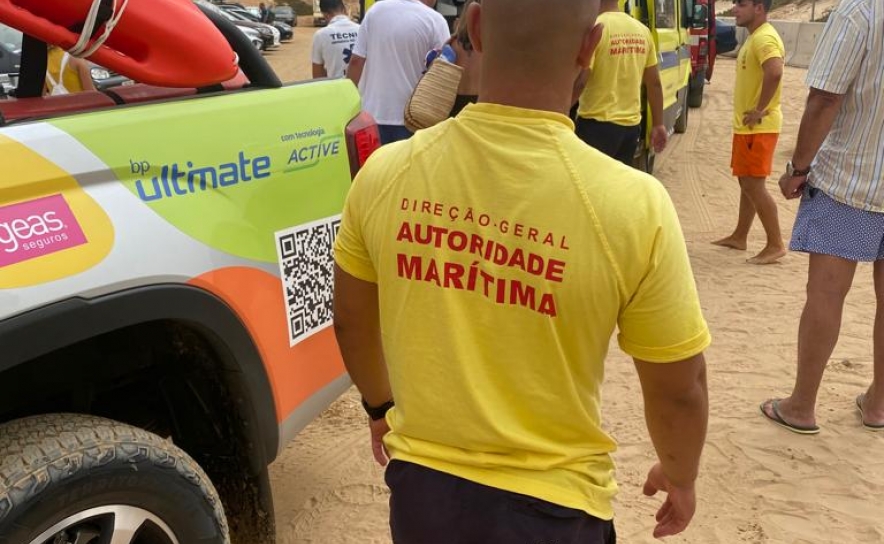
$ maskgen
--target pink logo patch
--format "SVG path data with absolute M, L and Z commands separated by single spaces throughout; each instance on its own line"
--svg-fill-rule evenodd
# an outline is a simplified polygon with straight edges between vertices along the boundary
M 62 195 L 59 194 L 21 203 L 0 207 L 0 268 L 53 253 L 87 243 L 86 238 L 72 211 Z

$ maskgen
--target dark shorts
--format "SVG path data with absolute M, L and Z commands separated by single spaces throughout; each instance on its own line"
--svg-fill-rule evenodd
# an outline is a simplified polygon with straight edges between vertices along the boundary
M 390 523 L 394 544 L 616 544 L 616 537 L 613 522 L 596 518 L 582 511 L 564 507 L 523 495 L 486 486 L 411 463 L 393 460 L 387 467 L 385 478 L 391 491 L 390 506 Z
M 577 136 L 590 146 L 627 165 L 632 166 L 641 133 L 641 125 L 624 126 L 613 123 L 596 121 L 596 120 L 577 117 L 575 124 Z
M 378 125 L 381 146 L 382 145 L 410 138 L 414 134 L 402 125 L 382 125 Z
M 803 193 L 794 225 L 790 249 L 794 251 L 830 255 L 857 262 L 872 262 L 884 259 L 884 213 L 867 211 L 836 201 L 817 188 L 806 186 Z

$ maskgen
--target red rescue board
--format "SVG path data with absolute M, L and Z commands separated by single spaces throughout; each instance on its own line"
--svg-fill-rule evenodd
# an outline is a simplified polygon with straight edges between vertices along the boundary
M 200 87 L 219 83 L 232 79 L 237 73 L 236 55 L 223 36 L 191 0 L 129 0 L 125 10 L 109 37 L 100 48 L 88 57 L 91 61 L 141 82 L 153 85 L 176 87 Z M 68 49 L 76 44 L 80 34 L 69 29 L 83 24 L 92 5 L 92 0 L 0 0 L 0 21 L 40 40 Z M 100 36 L 104 29 L 101 25 L 92 36 Z

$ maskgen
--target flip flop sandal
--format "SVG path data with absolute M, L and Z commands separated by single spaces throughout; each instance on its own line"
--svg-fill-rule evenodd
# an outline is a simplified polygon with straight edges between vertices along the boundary
M 864 417 L 863 403 L 865 396 L 865 392 L 856 397 L 856 405 L 861 419 L 861 423 L 864 429 L 875 432 L 884 431 L 884 424 L 872 424 L 866 423 Z
M 792 432 L 803 435 L 813 435 L 818 434 L 821 430 L 819 426 L 803 426 L 790 423 L 785 420 L 779 412 L 778 405 L 781 399 L 770 399 L 761 404 L 759 408 L 763 416 L 772 422 Z M 772 414 L 766 412 L 765 407 L 769 402 Z

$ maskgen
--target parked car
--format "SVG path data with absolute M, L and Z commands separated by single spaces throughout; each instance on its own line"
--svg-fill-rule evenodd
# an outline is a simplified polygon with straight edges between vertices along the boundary
M 255 22 L 261 22 L 258 16 L 254 15 L 246 9 L 234 4 L 218 4 L 221 8 L 236 16 L 238 16 L 244 20 L 249 20 Z M 289 40 L 293 38 L 293 28 L 284 22 L 274 21 L 269 24 L 279 31 L 281 40 Z
M 201 4 L 159 1 L 130 2 L 110 41 L 91 56 L 111 71 L 144 82 L 111 89 L 42 97 L 44 67 L 24 57 L 19 97 L 0 100 L 0 164 L 5 172 L 0 198 L 0 538 L 1 544 L 272 544 L 276 539 L 268 466 L 301 429 L 351 386 L 332 331 L 332 245 L 352 178 L 378 145 L 377 125 L 361 110 L 358 89 L 347 79 L 310 81 L 285 86 L 234 23 Z M 30 4 L 50 7 L 40 15 L 30 13 L 22 1 L 0 3 L 0 22 L 12 23 L 57 45 L 69 35 L 69 21 L 55 21 L 72 0 L 32 0 Z
M 734 24 L 719 20 L 716 23 L 716 49 L 718 54 L 722 54 L 730 52 L 734 50 L 738 47 L 738 41 L 736 35 L 736 30 Z
M 256 30 L 252 28 L 241 26 L 236 26 L 240 31 L 247 36 L 254 47 L 259 50 L 265 50 L 265 44 L 262 38 L 260 33 Z
M 238 27 L 247 27 L 259 33 L 263 42 L 262 50 L 266 50 L 280 45 L 280 33 L 273 27 L 263 23 L 259 23 L 248 20 L 222 9 L 215 4 L 210 4 L 206 3 L 205 8 L 214 12 L 229 20 Z
M 270 7 L 276 21 L 280 21 L 292 26 L 297 26 L 297 17 L 292 7 L 287 5 L 279 5 Z

